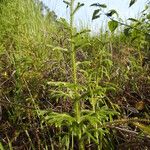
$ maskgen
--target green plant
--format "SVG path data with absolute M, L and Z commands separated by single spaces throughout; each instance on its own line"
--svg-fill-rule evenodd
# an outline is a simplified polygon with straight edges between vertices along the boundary
M 78 3 L 74 9 L 74 0 L 70 1 L 64 1 L 70 8 L 70 26 L 66 28 L 70 31 L 70 50 L 72 74 L 72 83 L 68 82 L 47 82 L 52 87 L 56 87 L 56 90 L 50 90 L 57 100 L 57 98 L 65 100 L 66 98 L 73 102 L 73 111 L 71 114 L 63 113 L 62 114 L 55 112 L 39 111 L 39 113 L 45 122 L 58 128 L 65 134 L 59 139 L 64 141 L 66 143 L 59 142 L 63 144 L 61 145 L 65 145 L 68 150 L 72 141 L 72 150 L 74 147 L 74 143 L 76 138 L 79 145 L 79 149 L 84 149 L 85 147 L 84 142 L 90 144 L 91 142 L 97 144 L 100 150 L 103 146 L 102 141 L 106 133 L 110 133 L 106 128 L 106 131 L 98 128 L 98 125 L 110 120 L 112 120 L 112 116 L 118 114 L 114 111 L 109 111 L 109 107 L 102 107 L 104 102 L 100 101 L 105 97 L 105 92 L 109 89 L 99 86 L 99 81 L 103 78 L 103 74 L 109 78 L 106 67 L 105 69 L 103 66 L 101 70 L 101 63 L 93 70 L 89 72 L 85 72 L 87 71 L 82 69 L 86 75 L 87 74 L 86 78 L 88 78 L 87 82 L 84 86 L 78 82 L 78 77 L 77 75 L 80 70 L 80 66 L 76 64 L 84 65 L 84 61 L 82 62 L 76 62 L 76 55 L 77 47 L 79 48 L 84 46 L 83 43 L 78 44 L 76 39 L 90 30 L 85 30 L 78 33 L 75 32 L 73 26 L 74 16 L 77 10 L 85 4 Z M 92 109 L 85 109 L 84 106 L 85 101 L 89 101 L 92 106 Z M 109 66 L 109 62 L 105 61 L 101 58 L 104 64 Z M 63 132 L 63 128 L 67 128 L 67 132 Z M 101 78 L 99 78 L 99 73 L 101 74 Z M 101 52 L 97 55 L 101 56 Z M 106 147 L 109 145 L 107 141 Z M 89 136 L 89 139 L 85 138 Z

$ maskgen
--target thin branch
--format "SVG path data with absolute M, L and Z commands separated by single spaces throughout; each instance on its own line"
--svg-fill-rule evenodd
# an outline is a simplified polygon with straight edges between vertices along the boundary
M 140 135 L 140 133 L 130 130 L 123 128 L 112 126 L 110 128 L 122 131 L 127 133 L 136 135 Z M 139 138 L 141 138 L 144 139 L 142 138 L 146 139 L 150 139 L 150 136 L 144 134 L 144 135 L 139 136 Z
M 146 35 L 150 36 L 150 34 L 146 32 L 140 30 L 135 27 L 132 26 L 119 21 L 114 19 L 111 17 L 109 17 L 105 14 L 110 20 L 117 22 L 121 25 L 128 27 L 132 29 L 134 29 L 139 32 L 142 33 L 146 34 Z
M 122 131 L 129 133 L 138 135 L 140 133 L 133 131 L 123 128 L 113 126 L 110 128 L 112 128 Z

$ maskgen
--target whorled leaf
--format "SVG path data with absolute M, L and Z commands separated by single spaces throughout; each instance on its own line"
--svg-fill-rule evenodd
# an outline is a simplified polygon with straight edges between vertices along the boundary
M 45 120 L 48 124 L 53 125 L 57 126 L 55 127 L 60 127 L 64 125 L 69 125 L 74 124 L 72 123 L 76 121 L 75 118 L 70 115 L 66 113 L 62 113 L 62 114 L 56 112 L 53 112 L 45 114 L 44 118 L 43 116 L 44 122 Z
M 94 111 L 86 110 L 82 110 L 81 112 L 82 114 L 80 120 L 82 123 L 87 122 L 91 123 L 89 124 L 93 126 L 96 124 L 101 122 L 100 121 L 97 117 L 96 113 Z
M 75 95 L 74 91 L 68 90 L 70 91 L 64 92 L 60 90 L 51 90 L 48 92 L 52 93 L 50 94 L 52 98 L 57 98 L 55 99 L 60 98 L 65 98 L 63 99 L 68 98 L 69 98 L 73 99 L 75 96 Z
M 109 119 L 113 117 L 111 116 L 118 115 L 119 113 L 113 110 L 109 109 L 106 107 L 102 107 L 98 110 L 94 111 L 86 110 L 82 110 L 81 113 L 82 114 L 81 117 L 81 122 L 88 122 L 92 125 L 94 126 L 96 124 L 102 124 L 102 121 L 106 121 L 111 120 Z

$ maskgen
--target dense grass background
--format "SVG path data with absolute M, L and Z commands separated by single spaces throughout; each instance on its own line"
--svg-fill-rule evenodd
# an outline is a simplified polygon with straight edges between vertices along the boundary
M 149 125 L 150 113 L 150 37 L 150 24 L 149 5 L 147 4 L 147 9 L 141 13 L 141 16 L 136 20 L 131 19 L 130 28 L 122 26 L 113 33 L 101 28 L 99 35 L 91 35 L 88 29 L 83 29 L 77 33 L 77 29 L 63 19 L 58 19 L 54 12 L 52 12 L 38 0 L 2 0 L 0 3 L 0 103 L 2 111 L 2 117 L 0 121 L 0 149 L 20 150 L 29 149 L 41 150 L 58 149 L 90 149 L 132 149 L 141 150 L 150 148 L 150 129 Z

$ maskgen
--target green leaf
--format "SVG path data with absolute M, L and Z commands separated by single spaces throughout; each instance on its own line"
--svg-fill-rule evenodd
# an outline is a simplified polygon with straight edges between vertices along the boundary
M 51 125 L 55 125 L 56 127 L 60 127 L 64 125 L 71 125 L 74 121 L 75 123 L 75 118 L 73 117 L 69 114 L 65 113 L 61 114 L 56 112 L 51 112 L 50 114 L 48 111 L 46 116 L 45 114 L 43 119 L 48 123 Z
M 131 0 L 129 6 L 130 7 L 138 0 Z
M 77 37 L 79 35 L 84 34 L 92 31 L 88 29 L 83 29 L 85 30 L 82 30 L 74 35 L 74 37 Z
M 74 15 L 80 8 L 84 6 L 84 3 L 81 3 L 79 1 L 75 9 L 76 10 L 74 10 L 72 15 Z
M 97 144 L 99 144 L 97 140 L 89 131 L 90 130 L 85 130 L 86 135 L 90 138 Z
M 68 1 L 64 0 L 62 1 L 68 6 L 70 6 L 70 3 Z
M 85 46 L 90 46 L 92 45 L 88 42 L 84 42 L 86 43 L 83 43 L 75 45 L 75 49 L 82 48 L 87 47 Z
M 57 98 L 55 99 L 60 98 L 69 98 L 73 99 L 75 94 L 74 93 L 74 92 L 70 90 L 71 91 L 65 92 L 57 90 L 50 90 L 49 92 L 51 93 L 51 97 L 53 98 Z
M 114 20 L 108 22 L 109 31 L 110 30 L 112 32 L 114 32 L 118 26 L 118 22 L 116 21 L 112 21 Z
M 124 31 L 125 36 L 129 36 L 130 34 L 130 28 L 125 28 Z
M 107 5 L 103 4 L 100 4 L 100 7 L 105 8 L 107 8 Z
M 149 20 L 150 20 L 150 14 L 147 14 L 146 18 Z
M 47 84 L 55 87 L 61 87 L 72 88 L 76 88 L 74 87 L 78 86 L 73 83 L 65 82 L 55 82 L 49 81 L 51 82 L 47 82 Z
M 89 61 L 81 61 L 83 62 L 78 61 L 76 64 L 78 65 L 76 66 L 83 65 L 90 65 L 91 62 Z
M 53 87 L 57 87 L 64 88 L 73 89 L 77 87 L 79 88 L 77 89 L 81 89 L 84 87 L 82 85 L 74 84 L 75 83 L 63 82 L 56 82 L 58 81 L 54 82 L 56 81 L 52 82 L 54 81 L 51 81 L 47 82 L 47 84 Z
M 111 11 L 110 9 L 108 13 L 106 13 L 107 18 L 108 17 L 110 17 L 114 15 L 115 14 L 116 14 L 118 18 L 118 14 L 116 10 L 112 9 Z
M 108 5 L 104 4 L 95 3 L 89 6 L 94 6 L 103 8 L 107 8 L 107 6 Z
M 149 9 L 149 6 L 147 5 L 145 5 L 145 9 L 140 13 L 143 13 Z
M 0 143 L 0 150 L 4 150 L 4 148 L 1 142 Z
M 101 9 L 98 9 L 94 11 L 92 18 L 92 20 L 94 20 L 100 17 L 99 11 L 100 13 Z
M 54 46 L 53 51 L 59 50 L 57 51 L 63 51 L 67 52 L 68 50 L 69 49 L 65 49 L 60 47 L 55 47 Z
M 64 18 L 60 18 L 58 21 L 58 23 L 64 27 L 65 29 L 70 30 L 70 27 L 68 23 Z
M 137 19 L 133 18 L 128 18 L 128 20 L 135 22 L 139 22 Z

